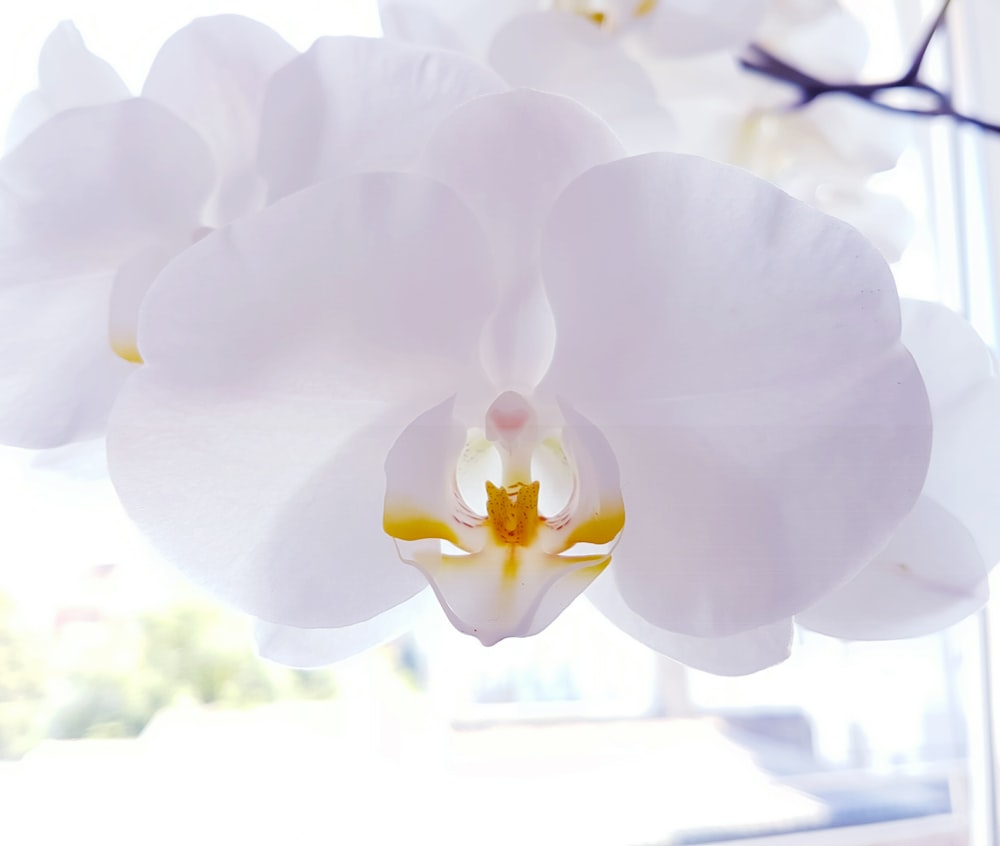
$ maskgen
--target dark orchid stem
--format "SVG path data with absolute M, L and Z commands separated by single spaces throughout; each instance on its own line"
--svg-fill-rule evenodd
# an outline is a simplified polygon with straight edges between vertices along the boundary
M 920 80 L 920 74 L 927 51 L 934 37 L 943 26 L 951 0 L 944 0 L 941 9 L 919 45 L 907 70 L 898 78 L 878 83 L 833 83 L 818 78 L 782 60 L 758 44 L 749 45 L 746 55 L 739 60 L 740 66 L 746 70 L 786 84 L 798 89 L 799 96 L 794 108 L 803 107 L 825 95 L 839 93 L 867 102 L 872 107 L 900 114 L 928 117 L 946 116 L 957 122 L 1000 134 L 1000 123 L 991 122 L 957 111 L 949 95 Z M 924 107 L 904 107 L 879 99 L 883 93 L 897 90 L 917 91 L 932 102 Z

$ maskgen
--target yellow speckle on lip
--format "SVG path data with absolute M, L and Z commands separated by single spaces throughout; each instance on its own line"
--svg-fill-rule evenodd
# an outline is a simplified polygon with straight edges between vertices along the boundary
M 641 17 L 652 13 L 656 8 L 658 0 L 641 0 L 635 7 L 633 13 L 634 17 Z
M 541 518 L 538 513 L 538 500 L 540 485 L 538 481 L 528 484 L 518 484 L 509 489 L 495 486 L 487 480 L 487 520 L 493 531 L 494 538 L 498 543 L 522 546 L 528 546 L 534 541 Z
M 119 357 L 128 362 L 139 364 L 143 364 L 143 360 L 134 341 L 112 338 L 111 343 L 112 351 Z

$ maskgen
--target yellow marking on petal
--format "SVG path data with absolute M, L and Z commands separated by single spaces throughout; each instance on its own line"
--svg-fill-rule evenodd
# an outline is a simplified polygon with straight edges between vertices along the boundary
M 112 338 L 111 343 L 112 351 L 118 356 L 124 360 L 132 363 L 143 364 L 143 360 L 134 341 Z
M 580 12 L 581 16 L 589 20 L 599 26 L 603 26 L 607 19 L 606 13 L 594 11 L 596 12 Z
M 649 14 L 653 12 L 658 4 L 658 0 L 641 0 L 634 9 L 633 14 L 634 17 L 641 17 Z
M 435 538 L 445 540 L 461 548 L 458 537 L 454 530 L 440 519 L 415 510 L 405 509 L 394 510 L 386 507 L 383 517 L 383 529 L 390 536 L 402 541 L 415 541 Z
M 487 498 L 487 519 L 497 543 L 521 546 L 528 546 L 534 541 L 541 518 L 538 513 L 538 499 L 540 484 L 537 480 L 529 484 L 516 484 L 510 489 L 496 486 L 487 480 L 486 484 Z
M 596 515 L 575 525 L 566 541 L 566 549 L 578 543 L 601 544 L 609 543 L 622 532 L 625 524 L 625 513 L 623 505 L 619 503 L 613 507 L 604 509 Z

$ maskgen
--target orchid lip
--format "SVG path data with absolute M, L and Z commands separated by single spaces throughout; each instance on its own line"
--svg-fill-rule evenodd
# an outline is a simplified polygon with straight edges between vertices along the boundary
M 387 460 L 387 489 L 383 528 L 395 541 L 400 558 L 426 575 L 450 621 L 459 629 L 489 645 L 507 637 L 532 635 L 546 626 L 605 569 L 624 525 L 624 509 L 614 476 L 612 493 L 593 489 L 605 483 L 589 471 L 595 460 L 582 448 L 572 449 L 569 430 L 554 432 L 541 428 L 532 402 L 512 391 L 500 394 L 485 413 L 485 429 L 462 429 L 450 416 L 450 408 L 439 407 L 417 419 L 400 437 Z M 426 456 L 433 449 L 443 468 L 444 491 L 432 483 L 422 487 L 428 495 L 419 503 L 413 494 L 402 496 L 403 488 L 414 489 L 400 478 L 420 462 L 415 456 L 418 449 Z M 485 501 L 470 505 L 458 480 L 463 476 L 484 455 L 483 440 L 499 457 L 500 473 L 484 480 Z M 556 452 L 565 463 L 555 462 L 569 477 L 567 502 L 556 513 L 539 513 L 540 498 L 546 489 L 566 484 L 566 479 L 532 458 L 544 451 Z M 441 437 L 443 430 L 451 428 L 453 437 Z

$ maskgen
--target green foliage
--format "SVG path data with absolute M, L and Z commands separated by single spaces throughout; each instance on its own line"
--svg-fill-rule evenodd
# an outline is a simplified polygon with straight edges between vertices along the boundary
M 46 670 L 45 653 L 38 643 L 29 636 L 17 625 L 13 604 L 7 597 L 0 595 L 0 760 L 20 757 L 37 739 L 41 729 L 41 717 L 44 704 Z
M 178 703 L 191 702 L 223 708 L 241 708 L 286 699 L 328 698 L 336 693 L 330 671 L 304 673 L 268 664 L 253 653 L 245 622 L 208 603 L 188 602 L 161 611 L 145 614 L 134 620 L 120 622 L 103 648 L 94 650 L 85 664 L 77 664 L 68 672 L 50 724 L 50 736 L 62 738 L 99 737 L 128 737 L 138 735 L 158 710 Z

